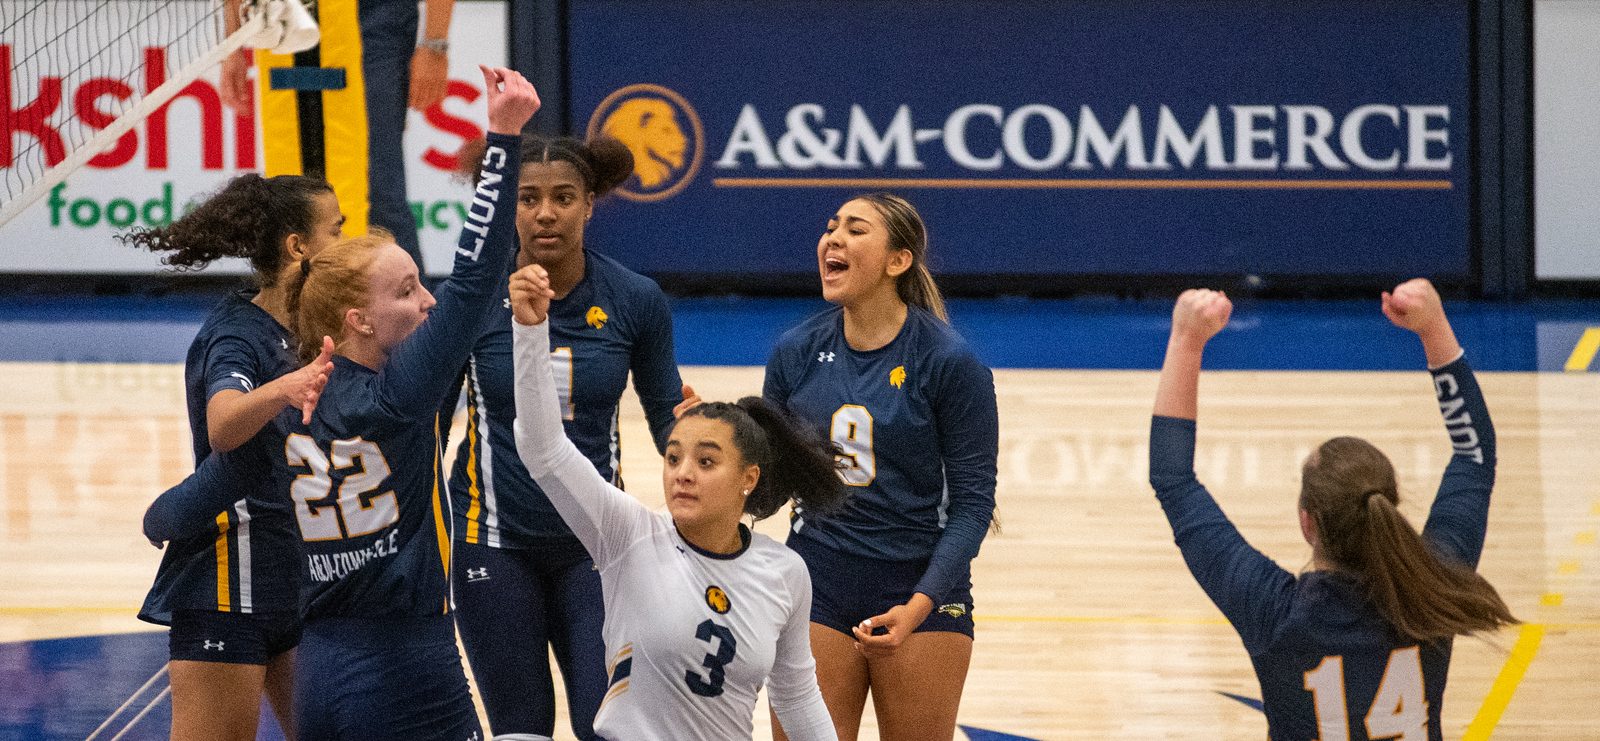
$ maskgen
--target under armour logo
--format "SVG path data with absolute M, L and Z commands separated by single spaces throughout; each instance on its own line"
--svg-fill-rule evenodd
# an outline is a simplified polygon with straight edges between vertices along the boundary
M 224 641 L 217 641 L 205 640 L 203 643 L 203 650 L 216 650 L 220 651 L 224 650 Z
M 508 309 L 511 308 L 511 299 L 508 297 L 503 300 L 503 307 Z
M 835 358 L 835 352 L 818 352 L 818 362 L 834 362 Z
M 469 582 L 475 582 L 489 579 L 487 567 L 482 567 L 478 568 L 467 568 L 467 577 Z
M 289 347 L 286 339 L 280 338 L 280 344 L 281 348 L 285 350 L 289 349 Z

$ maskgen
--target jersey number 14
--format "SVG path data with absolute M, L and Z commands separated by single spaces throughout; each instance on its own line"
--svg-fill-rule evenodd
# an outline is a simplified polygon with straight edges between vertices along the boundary
M 1413 646 L 1392 650 L 1383 677 L 1365 719 L 1366 737 L 1370 739 L 1398 739 L 1402 741 L 1427 741 L 1428 707 L 1424 691 L 1419 647 Z M 1345 741 L 1349 739 L 1343 660 L 1341 656 L 1327 656 L 1315 668 L 1304 675 L 1304 688 L 1312 693 L 1319 732 L 1318 741 Z

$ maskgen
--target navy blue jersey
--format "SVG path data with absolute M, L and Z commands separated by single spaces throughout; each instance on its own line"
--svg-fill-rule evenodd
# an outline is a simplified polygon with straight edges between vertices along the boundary
M 852 555 L 897 561 L 932 559 L 914 591 L 924 593 L 937 605 L 952 589 L 964 584 L 994 513 L 998 443 L 998 415 L 992 374 L 948 325 L 923 309 L 911 306 L 897 338 L 877 350 L 857 351 L 849 347 L 844 335 L 842 308 L 831 308 L 782 335 L 766 367 L 764 397 L 816 426 L 844 450 L 842 478 L 853 490 L 842 510 L 826 518 L 800 513 L 792 521 L 792 538 L 807 538 Z
M 585 251 L 585 276 L 566 297 L 552 302 L 550 310 L 552 358 L 567 436 L 604 477 L 621 487 L 618 409 L 630 372 L 659 452 L 674 420 L 672 408 L 682 400 L 681 383 L 674 357 L 671 317 L 664 294 L 653 281 L 600 254 Z M 577 540 L 517 456 L 512 427 L 515 418 L 511 356 L 511 312 L 508 292 L 504 292 L 474 350 L 466 372 L 468 421 L 465 435 L 458 448 L 450 484 L 456 519 L 456 537 L 473 544 L 519 548 L 554 538 Z
M 1152 420 L 1150 451 L 1151 479 L 1191 573 L 1240 634 L 1260 681 L 1271 738 L 1336 740 L 1398 737 L 1440 739 L 1440 711 L 1452 645 L 1449 639 L 1420 644 L 1397 633 L 1371 605 L 1354 577 L 1335 571 L 1311 572 L 1297 578 L 1248 545 L 1195 476 L 1193 469 L 1195 422 L 1159 416 Z M 1495 433 L 1479 388 L 1464 358 L 1432 372 L 1439 405 L 1454 449 L 1422 534 L 1439 556 L 1476 568 L 1483 546 L 1495 464 Z
M 453 273 L 437 293 L 438 303 L 418 330 L 392 350 L 384 366 L 376 371 L 339 355 L 309 427 L 301 423 L 301 412 L 290 408 L 273 421 L 277 444 L 270 472 L 277 492 L 287 492 L 304 546 L 305 617 L 426 615 L 448 612 L 449 504 L 444 491 L 438 411 L 492 306 L 516 248 L 514 218 L 518 168 L 518 137 L 490 134 L 479 186 L 462 233 Z M 213 490 L 261 473 L 254 461 L 229 454 L 210 456 L 188 480 L 163 495 L 146 515 L 146 535 L 159 541 L 194 529 L 219 507 Z
M 297 610 L 299 605 L 298 538 L 286 500 L 275 495 L 264 476 L 219 493 L 232 504 L 215 514 L 210 528 L 170 544 L 139 615 L 144 620 L 169 625 L 173 610 L 209 610 L 244 613 Z M 297 368 L 290 333 L 263 309 L 251 302 L 253 292 L 243 291 L 228 295 L 206 318 L 188 351 L 185 368 L 185 393 L 197 466 L 211 452 L 206 411 L 211 397 L 224 390 L 250 391 Z M 270 434 L 262 431 L 236 450 L 237 455 L 267 461 Z

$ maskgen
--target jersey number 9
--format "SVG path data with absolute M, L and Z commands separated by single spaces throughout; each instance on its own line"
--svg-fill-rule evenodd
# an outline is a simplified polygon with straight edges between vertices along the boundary
M 330 445 L 331 456 L 324 453 L 313 438 L 302 434 L 292 434 L 286 442 L 287 463 L 291 466 L 303 466 L 311 469 L 311 474 L 302 474 L 291 484 L 291 493 L 303 541 L 323 541 L 367 535 L 382 529 L 399 520 L 396 494 L 392 491 L 369 497 L 389 476 L 390 468 L 378 445 L 360 438 L 337 440 Z M 333 502 L 326 502 L 332 489 L 331 468 L 356 468 L 344 475 Z
M 868 486 L 874 481 L 876 473 L 875 454 L 873 448 L 873 416 L 863 405 L 847 404 L 840 407 L 832 416 L 830 438 L 841 448 L 840 460 L 845 466 L 838 471 L 839 476 L 846 485 L 861 487 Z

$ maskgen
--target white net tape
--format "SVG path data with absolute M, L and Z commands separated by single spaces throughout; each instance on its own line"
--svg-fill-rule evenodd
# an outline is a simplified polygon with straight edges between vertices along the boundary
M 288 54 L 316 45 L 317 28 L 299 0 L 261 0 L 243 3 L 246 15 L 239 31 L 224 38 L 223 0 L 0 0 L 0 141 L 0 226 L 74 171 L 94 158 L 209 68 L 247 44 Z M 122 81 L 144 79 L 148 89 L 137 89 Z

